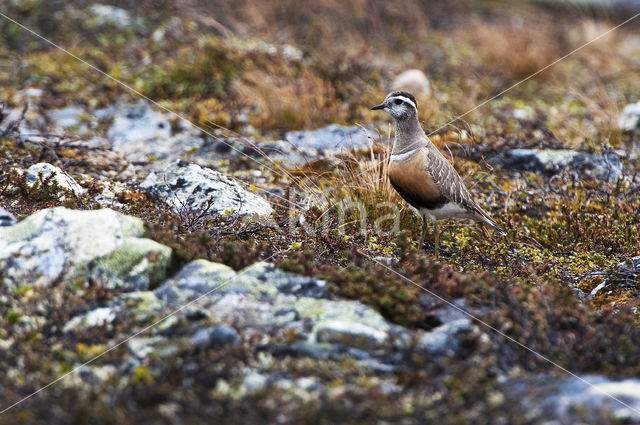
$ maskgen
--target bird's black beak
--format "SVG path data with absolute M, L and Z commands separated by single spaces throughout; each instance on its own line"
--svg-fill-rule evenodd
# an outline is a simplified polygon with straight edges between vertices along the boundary
M 383 103 L 372 107 L 371 110 L 379 110 L 384 109 L 386 105 Z

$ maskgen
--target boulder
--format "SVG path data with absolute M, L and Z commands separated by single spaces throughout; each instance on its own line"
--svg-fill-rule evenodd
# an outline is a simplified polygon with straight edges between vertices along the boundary
M 66 130 L 74 128 L 79 130 L 83 123 L 81 118 L 85 113 L 84 109 L 79 106 L 71 106 L 63 108 L 50 110 L 46 113 L 55 128 L 60 128 Z
M 296 339 L 305 343 L 310 354 L 319 350 L 313 347 L 326 345 L 359 350 L 362 358 L 368 358 L 368 352 L 407 346 L 409 333 L 406 329 L 388 322 L 377 311 L 357 301 L 330 300 L 323 280 L 280 271 L 268 263 L 257 263 L 237 273 L 225 266 L 198 259 L 187 265 L 173 278 L 154 291 L 158 297 L 174 308 L 201 297 L 198 302 L 185 308 L 185 314 L 193 314 L 193 309 L 215 321 L 225 323 L 233 323 L 235 328 L 250 329 L 267 337 L 266 341 L 288 329 L 298 335 Z M 205 334 L 201 332 L 198 336 L 198 341 L 203 340 Z
M 535 172 L 550 175 L 557 174 L 567 169 L 575 171 L 583 178 L 594 178 L 607 181 L 614 180 L 622 177 L 622 164 L 619 157 L 613 153 L 609 153 L 603 156 L 583 153 L 571 150 L 529 149 L 513 149 L 495 157 L 490 160 L 492 164 L 511 170 Z
M 248 215 L 269 216 L 273 211 L 268 201 L 243 188 L 237 181 L 216 171 L 183 161 L 176 161 L 165 169 L 151 172 L 141 185 L 141 188 L 150 190 L 168 203 L 175 212 L 195 212 L 199 214 L 203 213 L 208 216 L 227 213 L 232 213 L 240 215 Z
M 331 125 L 324 128 L 313 130 L 286 132 L 285 136 L 285 140 L 290 143 L 297 149 L 304 151 L 309 149 L 326 150 L 353 149 L 357 149 L 370 148 L 371 142 L 366 131 L 362 127 L 354 126 Z
M 155 139 L 165 139 L 171 137 L 171 126 L 168 118 L 165 114 L 155 111 L 141 100 L 138 104 L 132 104 L 120 105 L 114 116 L 113 122 L 107 133 L 107 139 L 113 143 L 114 148 L 118 149 L 124 145 L 135 142 L 144 141 L 149 141 Z
M 58 207 L 39 211 L 11 227 L 0 227 L 0 267 L 3 284 L 14 286 L 20 284 L 45 285 L 53 284 L 61 279 L 71 277 L 97 280 L 109 287 L 122 287 L 126 289 L 145 289 L 164 278 L 171 254 L 171 249 L 154 241 L 142 238 L 144 226 L 140 219 L 128 216 L 109 209 L 82 211 Z
M 614 416 L 621 423 L 640 423 L 640 379 L 612 379 L 601 376 L 583 376 L 583 380 L 573 377 L 563 379 L 544 377 L 509 381 L 505 384 L 506 392 L 526 408 L 532 418 L 544 417 L 547 423 L 610 423 L 600 421 L 604 418 Z M 626 404 L 613 399 L 614 397 Z

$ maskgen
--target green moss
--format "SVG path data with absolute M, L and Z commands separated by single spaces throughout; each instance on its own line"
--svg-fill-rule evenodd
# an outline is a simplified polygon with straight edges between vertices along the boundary
M 152 240 L 139 238 L 128 238 L 123 241 L 122 245 L 117 248 L 107 255 L 96 260 L 92 267 L 101 270 L 101 275 L 105 279 L 108 287 L 121 281 L 126 281 L 133 277 L 137 280 L 141 279 L 146 282 L 148 287 L 152 288 L 165 278 L 171 254 L 171 248 L 165 246 Z

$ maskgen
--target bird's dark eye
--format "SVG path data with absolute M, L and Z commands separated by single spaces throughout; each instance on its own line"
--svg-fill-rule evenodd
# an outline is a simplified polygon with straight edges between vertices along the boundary
M 399 105 L 403 103 L 403 101 L 399 99 L 397 99 L 393 102 L 397 105 Z

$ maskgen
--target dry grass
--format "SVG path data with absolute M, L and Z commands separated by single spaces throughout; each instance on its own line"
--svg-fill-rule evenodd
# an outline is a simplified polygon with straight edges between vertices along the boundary
M 255 112 L 251 116 L 250 120 L 252 125 L 265 131 L 275 130 L 284 131 L 313 127 L 315 123 L 325 121 L 337 121 L 336 110 L 330 103 L 335 97 L 334 89 L 318 76 L 306 71 L 298 74 L 289 67 L 281 66 L 267 72 L 262 70 L 256 70 L 244 74 L 242 78 L 235 82 L 233 88 L 243 103 L 252 107 Z

